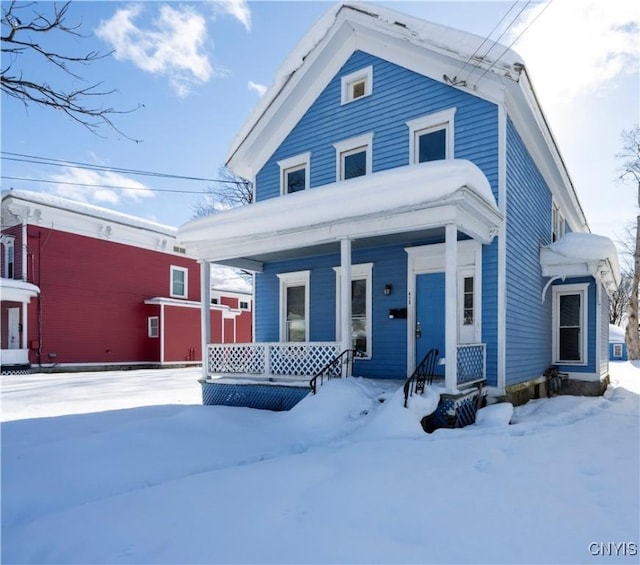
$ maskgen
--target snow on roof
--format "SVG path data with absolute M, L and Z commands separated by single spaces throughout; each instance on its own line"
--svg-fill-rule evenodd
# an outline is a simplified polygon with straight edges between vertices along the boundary
M 499 211 L 488 181 L 482 172 L 475 164 L 465 160 L 442 160 L 401 167 L 330 184 L 276 198 L 272 198 L 186 223 L 178 229 L 178 236 L 191 254 L 195 250 L 189 247 L 212 242 L 219 251 L 238 240 L 257 242 L 272 235 L 294 234 L 325 226 L 330 232 L 338 224 L 349 225 L 354 238 L 362 234 L 355 233 L 353 222 L 362 218 L 383 216 L 387 217 L 410 210 L 422 209 L 436 206 L 440 202 L 446 202 L 459 190 L 464 187 L 479 196 L 499 218 Z M 296 245 L 295 239 L 291 239 L 289 245 Z M 402 189 L 390 190 L 390 187 L 402 187 Z
M 609 327 L 609 342 L 625 342 L 626 340 L 625 333 L 625 329 L 620 327 L 616 325 L 610 324 Z
M 327 37 L 340 15 L 372 18 L 374 24 L 381 25 L 403 35 L 408 41 L 445 54 L 455 59 L 465 62 L 472 60 L 472 64 L 485 66 L 493 72 L 509 73 L 522 67 L 522 57 L 508 47 L 474 34 L 406 15 L 396 11 L 365 3 L 352 2 L 336 4 L 322 16 L 303 37 L 290 53 L 277 71 L 275 78 L 232 142 L 227 159 L 231 158 L 259 120 L 280 93 L 292 76 L 300 69 L 311 52 Z M 484 55 L 477 54 L 481 44 Z
M 566 234 L 559 240 L 541 250 L 541 264 L 545 276 L 562 276 L 588 274 L 595 276 L 602 276 L 608 287 L 614 289 L 620 282 L 620 271 L 616 247 L 610 239 L 606 237 L 589 233 L 571 233 Z M 575 268 L 579 268 L 584 265 L 584 273 L 577 272 Z
M 172 237 L 176 236 L 177 228 L 119 212 L 82 202 L 62 198 L 51 194 L 32 191 L 20 190 L 12 190 L 2 191 L 2 200 L 10 198 L 56 208 L 83 215 L 90 216 L 125 225 L 161 233 Z

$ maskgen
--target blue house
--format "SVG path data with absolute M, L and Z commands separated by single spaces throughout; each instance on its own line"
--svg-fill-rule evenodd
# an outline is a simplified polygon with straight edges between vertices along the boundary
M 626 340 L 624 328 L 614 325 L 610 325 L 609 330 L 609 359 L 612 361 L 627 361 L 628 359 Z
M 315 374 L 346 350 L 361 352 L 344 371 L 367 378 L 406 380 L 432 349 L 437 350 L 436 377 L 454 400 L 481 382 L 491 395 L 521 402 L 545 392 L 545 371 L 553 365 L 573 379 L 601 384 L 608 376 L 608 296 L 620 281 L 616 253 L 610 240 L 591 234 L 577 195 L 538 102 L 526 66 L 516 53 L 500 45 L 490 51 L 482 38 L 370 5 L 341 4 L 331 9 L 302 40 L 282 66 L 276 78 L 231 145 L 227 166 L 253 183 L 255 203 L 187 223 L 179 229 L 179 240 L 202 261 L 203 296 L 211 262 L 239 267 L 255 273 L 255 343 L 243 345 L 210 345 L 202 382 L 206 403 L 211 385 L 230 384 L 229 375 L 286 388 Z M 272 395 L 273 388 L 242 395 L 236 387 L 232 393 L 250 404 L 261 394 Z

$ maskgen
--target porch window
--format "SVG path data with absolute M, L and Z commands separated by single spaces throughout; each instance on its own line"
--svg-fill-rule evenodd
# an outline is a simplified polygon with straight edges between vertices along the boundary
M 188 290 L 188 269 L 171 265 L 171 277 L 170 296 L 177 298 L 187 298 Z
M 14 278 L 15 268 L 15 258 L 14 251 L 15 247 L 14 245 L 15 241 L 14 237 L 4 236 L 3 239 L 5 251 L 4 260 L 4 274 L 5 278 L 12 279 Z
M 462 313 L 463 317 L 462 322 L 464 326 L 474 325 L 474 281 L 473 277 L 463 277 L 463 302 Z
M 412 164 L 454 158 L 453 123 L 456 109 L 454 108 L 418 118 L 407 122 L 410 132 L 410 163 Z
M 367 357 L 371 357 L 371 347 L 372 277 L 372 271 L 373 263 L 352 265 L 352 285 L 351 289 L 352 295 L 351 311 L 352 317 L 352 347 L 364 353 Z M 335 267 L 336 275 L 336 332 L 337 340 L 341 340 L 341 331 L 340 324 L 341 312 L 340 308 L 341 302 L 340 279 L 341 267 Z
M 334 145 L 337 155 L 337 163 L 336 178 L 339 180 L 346 180 L 372 173 L 372 142 L 373 134 L 369 133 L 364 135 L 339 142 Z
M 369 66 L 365 68 L 349 74 L 341 78 L 341 104 L 345 104 L 362 98 L 372 94 L 372 83 L 373 67 Z
M 148 317 L 148 338 L 159 338 L 159 318 L 156 316 Z
M 586 333 L 587 323 L 587 284 L 578 284 L 576 285 L 561 285 L 553 288 L 553 319 L 554 338 L 553 349 L 554 363 L 573 364 L 586 364 L 587 337 Z
M 280 189 L 281 195 L 284 195 L 305 190 L 309 188 L 309 173 L 310 153 L 308 152 L 303 154 L 282 160 L 277 162 L 280 168 Z
M 310 271 L 299 271 L 301 272 L 283 273 L 277 275 L 280 280 L 280 340 L 286 342 L 308 342 L 309 330 L 309 285 Z

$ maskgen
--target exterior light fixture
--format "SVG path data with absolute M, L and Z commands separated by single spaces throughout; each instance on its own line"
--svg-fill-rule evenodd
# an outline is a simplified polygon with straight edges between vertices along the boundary
M 388 283 L 388 284 L 385 285 L 383 291 L 384 295 L 387 296 L 391 294 L 392 290 L 392 285 Z

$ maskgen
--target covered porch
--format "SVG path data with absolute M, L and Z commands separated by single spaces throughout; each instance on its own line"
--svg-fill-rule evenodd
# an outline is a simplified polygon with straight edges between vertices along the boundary
M 25 281 L 2 278 L 0 279 L 1 311 L 2 337 L 0 353 L 0 369 L 3 374 L 12 373 L 12 374 L 24 372 L 30 370 L 28 334 L 28 305 L 32 298 L 37 297 L 40 291 L 38 287 Z
M 406 329 L 406 346 L 399 355 L 407 358 L 402 378 L 410 376 L 421 360 L 416 345 L 415 278 L 435 261 L 433 269 L 443 274 L 443 343 L 439 350 L 439 366 L 442 370 L 442 384 L 448 393 L 456 393 L 460 388 L 486 379 L 486 345 L 479 339 L 460 340 L 458 322 L 462 312 L 459 306 L 459 270 L 468 263 L 482 277 L 481 269 L 467 258 L 481 256 L 481 246 L 491 244 L 503 221 L 489 183 L 481 170 L 468 161 L 450 160 L 402 167 L 274 198 L 190 222 L 180 228 L 178 237 L 191 253 L 201 260 L 201 289 L 204 306 L 210 300 L 208 283 L 211 263 L 219 263 L 261 273 L 271 263 L 286 260 L 304 261 L 305 257 L 334 255 L 339 258 L 335 296 L 337 307 L 335 340 L 320 342 L 309 340 L 289 342 L 281 331 L 280 341 L 248 344 L 210 344 L 207 316 L 202 316 L 203 351 L 207 352 L 203 369 L 202 382 L 236 381 L 306 383 L 343 352 L 354 349 L 352 318 L 352 278 L 355 254 L 367 249 L 398 246 L 404 256 L 404 280 L 409 281 L 399 314 Z M 436 256 L 425 259 L 415 250 L 421 247 L 437 248 Z M 351 368 L 341 368 L 343 377 L 352 373 Z M 474 335 L 482 337 L 479 329 Z

